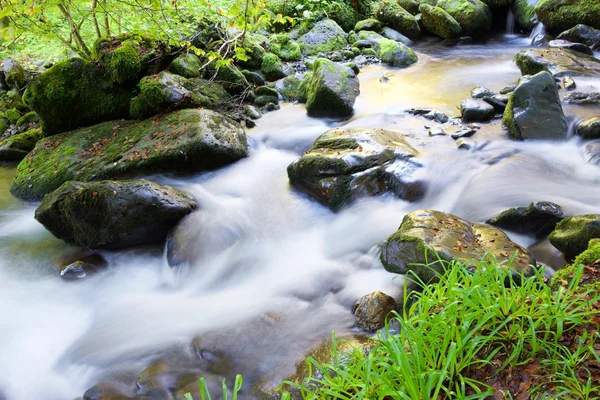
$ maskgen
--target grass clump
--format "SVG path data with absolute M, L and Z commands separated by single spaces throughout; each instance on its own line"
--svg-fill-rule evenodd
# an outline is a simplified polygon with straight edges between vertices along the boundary
M 526 395 L 530 398 L 597 398 L 600 394 L 597 369 L 600 365 L 600 356 L 597 351 L 600 299 L 599 292 L 577 290 L 585 269 L 579 267 L 566 287 L 554 290 L 544 282 L 543 271 L 537 271 L 533 277 L 515 276 L 508 270 L 485 261 L 473 268 L 456 262 L 448 263 L 447 271 L 435 285 L 425 285 L 419 282 L 421 290 L 410 295 L 416 298 L 379 335 L 371 351 L 366 353 L 359 350 L 336 358 L 332 364 L 322 365 L 309 358 L 307 362 L 312 373 L 302 385 L 286 382 L 301 390 L 303 399 L 483 399 L 495 394 L 510 398 Z

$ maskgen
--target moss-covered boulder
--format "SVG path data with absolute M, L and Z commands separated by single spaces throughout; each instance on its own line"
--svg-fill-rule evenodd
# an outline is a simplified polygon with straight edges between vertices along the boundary
M 519 82 L 518 86 L 511 95 L 503 115 L 502 121 L 512 138 L 521 140 L 528 139 L 566 139 L 568 134 L 568 124 L 563 111 L 556 84 L 551 74 L 544 71 L 532 76 L 524 76 Z
M 330 18 L 336 22 L 343 30 L 347 32 L 352 30 L 358 21 L 364 16 L 359 13 L 352 5 L 352 1 L 346 1 L 332 2 L 328 9 L 323 14 L 324 17 Z
M 261 68 L 261 72 L 266 80 L 271 81 L 275 81 L 283 78 L 286 76 L 283 70 L 283 65 L 281 61 L 278 56 L 272 53 L 268 53 L 264 56 Z
M 398 4 L 404 9 L 408 12 L 413 15 L 417 15 L 419 12 L 419 8 L 420 4 L 419 1 L 415 0 L 397 0 Z
M 138 83 L 139 94 L 131 100 L 130 109 L 130 117 L 134 119 L 144 119 L 167 110 L 175 110 L 183 108 L 206 107 L 214 107 L 225 102 L 230 99 L 230 95 L 220 84 L 199 78 L 188 79 L 168 72 L 162 72 L 157 75 L 146 76 Z
M 492 16 L 491 12 L 486 4 L 479 0 L 439 0 L 437 6 L 443 9 L 455 19 L 460 25 L 464 34 L 470 35 L 485 32 L 491 28 L 492 22 Z
M 384 39 L 378 42 L 378 50 L 379 56 L 383 62 L 393 67 L 407 67 L 417 62 L 418 58 L 417 54 L 410 48 L 402 43 L 388 39 Z
M 600 29 L 595 29 L 583 24 L 579 24 L 574 27 L 561 33 L 561 34 L 557 36 L 557 40 L 564 40 L 576 43 L 581 43 L 588 46 L 593 49 L 600 49 Z
M 274 54 L 278 56 L 281 60 L 286 61 L 298 61 L 302 58 L 302 54 L 301 49 L 299 44 L 291 39 L 288 34 L 278 34 L 276 35 L 272 35 L 269 41 L 269 50 Z
M 4 79 L 9 89 L 13 90 L 18 91 L 22 89 L 26 86 L 27 82 L 26 72 L 22 65 L 15 60 L 9 57 L 3 61 L 3 65 Z
M 370 31 L 377 31 L 381 30 L 382 26 L 381 22 L 378 20 L 374 18 L 370 18 L 368 19 L 362 20 L 356 23 L 354 30 L 355 32 L 359 32 L 363 30 Z
M 456 260 L 468 264 L 486 257 L 494 257 L 500 265 L 508 266 L 517 273 L 524 272 L 528 274 L 532 272 L 531 265 L 536 265 L 535 259 L 526 249 L 514 243 L 500 230 L 489 225 L 470 222 L 454 215 L 432 210 L 417 210 L 406 215 L 397 231 L 386 240 L 382 247 L 381 260 L 386 270 L 395 273 L 405 274 L 411 271 L 425 282 L 432 280 L 439 274 L 443 272 L 444 264 L 435 261 L 441 260 L 446 261 Z
M 37 128 L 10 136 L 6 138 L 0 138 L 0 161 L 21 161 L 28 153 L 34 149 L 38 141 L 42 139 L 44 135 L 41 129 Z
M 343 29 L 334 21 L 330 19 L 326 19 L 316 23 L 311 30 L 299 38 L 299 43 L 301 44 L 304 55 L 316 55 L 320 53 L 326 53 L 337 50 L 341 50 L 348 45 L 347 36 Z
M 600 238 L 600 215 L 596 214 L 589 214 L 587 215 L 567 217 L 560 222 L 549 236 L 550 243 L 564 254 L 567 259 L 572 259 L 581 253 L 586 250 L 588 243 L 591 239 Z
M 287 172 L 291 183 L 297 187 L 307 192 L 332 209 L 338 210 L 355 199 L 387 193 L 392 193 L 399 197 L 410 201 L 419 199 L 423 194 L 423 184 L 411 176 L 420 166 L 415 157 L 419 154 L 407 141 L 403 134 L 380 129 L 335 129 L 326 132 L 317 139 L 309 150 L 301 157 L 288 166 Z
M 533 48 L 522 51 L 515 56 L 515 62 L 520 69 L 523 75 L 532 75 L 542 71 L 548 71 L 555 77 L 561 77 L 566 75 L 573 76 L 600 76 L 600 60 L 585 54 L 567 49 L 539 49 Z
M 595 117 L 587 120 L 583 121 L 577 125 L 576 131 L 578 135 L 579 135 L 584 139 L 600 139 L 600 117 Z
M 201 61 L 199 57 L 192 53 L 184 53 L 175 58 L 168 69 L 171 73 L 179 75 L 186 78 L 191 78 L 200 77 L 202 73 L 200 70 L 202 65 Z
M 221 85 L 229 93 L 233 95 L 238 95 L 243 93 L 250 88 L 250 84 L 240 70 L 234 64 L 230 64 L 218 66 L 216 62 L 209 64 L 205 71 L 205 78 L 211 80 Z
M 196 208 L 196 202 L 186 194 L 173 188 L 142 180 L 136 181 L 67 182 L 51 193 L 46 195 L 35 212 L 35 218 L 56 237 L 74 246 L 90 248 L 121 248 L 139 245 L 162 243 L 171 229 L 185 216 Z
M 375 5 L 374 12 L 378 20 L 401 33 L 412 39 L 417 39 L 420 35 L 420 28 L 418 23 L 414 16 L 400 6 L 396 0 L 381 0 Z
M 587 0 L 540 0 L 535 9 L 537 17 L 551 32 L 558 33 L 571 28 L 579 24 L 583 24 L 595 28 L 600 29 L 600 2 Z
M 341 65 L 334 63 L 327 59 L 320 58 L 315 61 L 313 72 L 310 77 L 310 81 L 307 86 L 307 97 L 306 108 L 309 115 L 317 117 L 349 117 L 353 112 L 354 103 L 360 92 L 359 86 L 359 82 L 354 72 L 350 69 Z
M 535 4 L 533 5 L 530 4 L 530 0 L 514 0 L 512 7 L 516 22 L 522 27 L 530 31 L 534 28 L 536 22 L 535 13 Z
M 37 125 L 40 122 L 39 117 L 34 111 L 29 111 L 31 112 L 26 113 L 19 118 L 16 122 L 17 127 L 20 128 L 27 128 L 33 125 Z
M 240 60 L 239 65 L 244 68 L 255 69 L 260 69 L 264 55 L 267 53 L 261 44 L 262 38 L 260 35 L 255 35 L 248 33 L 246 33 L 241 41 L 239 42 L 240 46 L 244 48 L 245 52 L 246 60 Z
M 306 87 L 302 86 L 302 80 L 295 76 L 292 75 L 276 82 L 275 88 L 279 93 L 282 97 L 284 101 L 292 102 L 297 101 L 301 103 L 306 103 Z
M 575 278 L 576 272 L 581 266 L 584 266 L 577 291 L 582 292 L 592 291 L 593 296 L 600 294 L 600 239 L 592 239 L 588 244 L 588 248 L 576 257 L 572 264 L 557 271 L 550 282 L 550 286 L 554 289 L 566 288 L 570 286 Z
M 11 191 L 17 197 L 29 200 L 38 200 L 68 181 L 90 181 L 126 178 L 147 174 L 193 172 L 217 168 L 247 156 L 248 152 L 246 137 L 240 125 L 224 116 L 208 110 L 187 109 L 140 122 L 124 121 L 111 121 L 87 128 L 50 137 L 39 142 L 35 148 L 19 165 Z
M 543 238 L 547 236 L 565 216 L 560 206 L 554 203 L 543 201 L 533 202 L 527 207 L 515 207 L 506 210 L 486 221 L 488 224 L 517 233 L 532 234 L 539 238 Z
M 507 7 L 512 5 L 513 4 L 513 0 L 480 0 L 484 3 L 489 7 Z
M 462 31 L 460 24 L 449 14 L 443 9 L 439 7 L 435 7 L 425 4 L 421 4 L 419 8 L 422 16 L 422 20 L 423 24 L 428 31 L 440 37 L 447 39 L 456 37 L 460 35 Z
M 58 63 L 40 75 L 37 80 L 28 85 L 23 98 L 24 102 L 39 115 L 46 134 L 54 134 L 112 119 L 126 118 L 129 113 L 129 102 L 133 96 L 131 90 L 115 84 L 102 67 L 79 58 L 73 58 Z

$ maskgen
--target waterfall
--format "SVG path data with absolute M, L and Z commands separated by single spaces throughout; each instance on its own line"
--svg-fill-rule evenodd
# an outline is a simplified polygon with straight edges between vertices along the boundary
M 513 9 L 509 9 L 507 14 L 506 25 L 506 34 L 514 34 L 515 18 L 515 16 L 512 10 Z
M 539 45 L 539 43 L 543 42 L 543 38 L 544 38 L 546 34 L 546 30 L 544 24 L 540 22 L 537 22 L 529 36 L 530 44 L 533 45 Z

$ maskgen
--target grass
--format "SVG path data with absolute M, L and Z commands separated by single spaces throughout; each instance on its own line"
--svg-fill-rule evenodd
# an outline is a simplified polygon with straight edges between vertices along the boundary
M 198 383 L 199 387 L 199 397 L 196 397 L 196 399 L 207 400 L 212 400 L 207 384 L 204 377 L 200 378 Z M 239 393 L 241 389 L 243 384 L 243 380 L 242 375 L 237 374 L 236 377 L 232 393 L 231 400 L 238 400 Z M 230 398 L 228 389 L 226 384 L 226 380 L 223 378 L 222 385 L 222 400 L 229 400 Z M 184 395 L 186 400 L 196 400 L 191 393 L 187 393 Z

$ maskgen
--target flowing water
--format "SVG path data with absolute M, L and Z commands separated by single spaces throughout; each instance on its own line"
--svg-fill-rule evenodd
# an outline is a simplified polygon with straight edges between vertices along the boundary
M 484 126 L 474 137 L 475 151 L 458 150 L 451 137 L 429 137 L 425 126 L 433 123 L 407 114 L 406 109 L 425 105 L 458 117 L 460 103 L 476 85 L 496 91 L 516 82 L 521 74 L 511 60 L 529 39 L 508 34 L 487 44 L 449 48 L 421 44 L 419 64 L 400 70 L 371 65 L 360 72 L 361 90 L 352 120 L 340 121 L 308 118 L 302 105 L 285 104 L 280 111 L 267 114 L 249 134 L 252 148 L 250 157 L 220 170 L 187 178 L 153 177 L 159 181 L 179 187 L 197 197 L 201 209 L 190 218 L 192 238 L 200 251 L 195 264 L 178 269 L 168 268 L 162 248 L 145 248 L 101 253 L 109 265 L 101 273 L 80 282 L 66 282 L 57 277 L 56 266 L 82 255 L 51 236 L 32 218 L 36 205 L 15 200 L 8 191 L 14 167 L 0 167 L 0 397 L 9 400 L 59 400 L 79 398 L 85 390 L 101 381 L 111 381 L 126 393 L 133 394 L 136 376 L 153 360 L 162 358 L 190 371 L 211 377 L 244 374 L 247 386 L 260 381 L 265 386 L 273 385 L 294 371 L 294 365 L 314 345 L 335 331 L 339 334 L 355 332 L 350 308 L 358 298 L 377 289 L 401 297 L 402 281 L 385 272 L 378 261 L 376 245 L 396 230 L 406 212 L 421 208 L 434 208 L 480 222 L 507 208 L 541 200 L 558 202 L 568 214 L 600 212 L 600 168 L 585 161 L 583 144 L 575 137 L 563 142 L 519 142 L 508 140 L 498 121 Z M 419 172 L 429 187 L 423 201 L 410 203 L 390 197 L 361 200 L 336 215 L 288 185 L 286 169 L 324 130 L 342 125 L 348 127 L 376 127 L 401 131 L 409 135 L 411 144 L 420 151 L 424 166 Z M 557 268 L 563 264 L 558 254 L 546 243 L 536 243 L 526 236 L 510 235 L 514 240 L 533 249 L 537 258 Z M 593 114 L 589 108 L 566 106 L 567 116 L 574 121 Z M 600 90 L 600 79 L 579 79 L 578 86 L 584 90 Z M 190 344 L 195 337 L 202 346 L 202 358 L 198 359 Z

